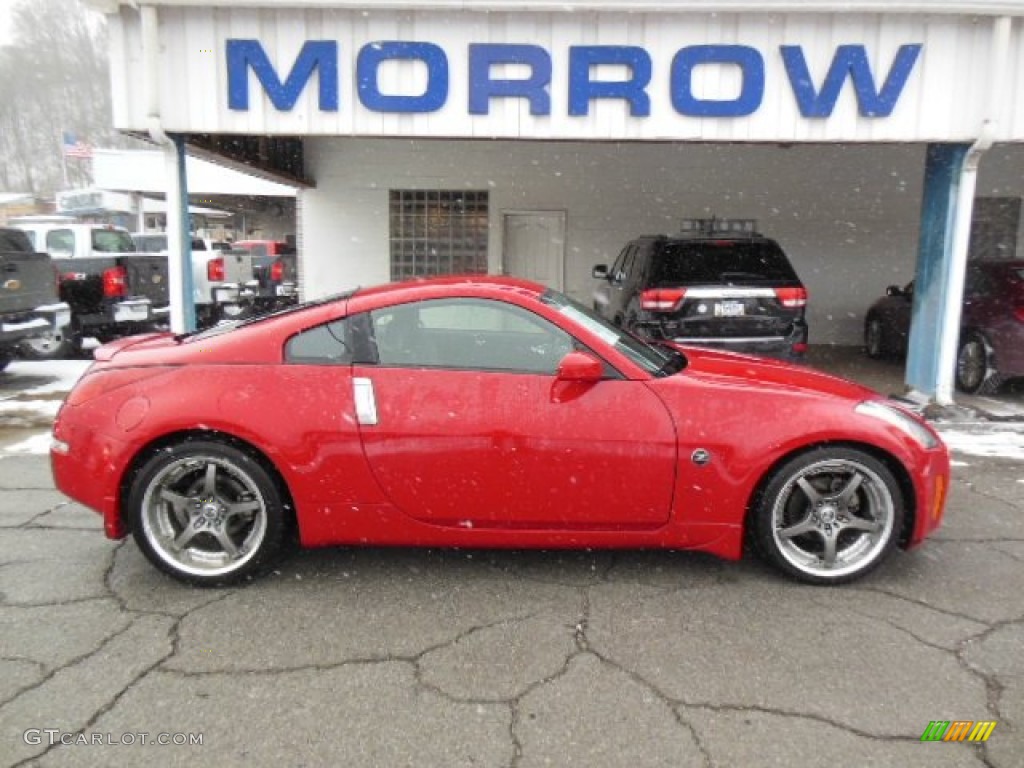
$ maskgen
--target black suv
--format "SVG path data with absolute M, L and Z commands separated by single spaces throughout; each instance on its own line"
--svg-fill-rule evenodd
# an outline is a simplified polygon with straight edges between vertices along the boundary
M 596 265 L 592 276 L 602 281 L 594 295 L 594 308 L 612 322 L 644 338 L 710 346 L 800 361 L 807 350 L 808 330 L 805 318 L 807 292 L 778 243 L 757 233 L 753 220 L 686 219 L 681 232 L 671 236 L 644 236 L 628 243 L 611 267 Z

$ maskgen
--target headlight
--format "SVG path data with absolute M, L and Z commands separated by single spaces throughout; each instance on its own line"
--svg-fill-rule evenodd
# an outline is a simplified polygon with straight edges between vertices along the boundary
M 932 449 L 938 446 L 939 442 L 932 432 L 914 417 L 897 407 L 889 405 L 881 401 L 873 400 L 859 403 L 854 409 L 857 413 L 879 419 L 897 428 L 927 449 Z

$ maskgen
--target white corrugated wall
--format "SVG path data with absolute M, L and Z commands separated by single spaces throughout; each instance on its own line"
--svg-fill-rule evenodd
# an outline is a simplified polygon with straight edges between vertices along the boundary
M 656 13 L 487 13 L 420 11 L 161 7 L 161 116 L 166 130 L 242 134 L 334 135 L 736 141 L 970 141 L 977 133 L 986 97 L 992 19 L 951 15 Z M 763 103 L 751 116 L 732 118 L 698 118 L 677 114 L 668 95 L 672 57 L 682 47 L 708 44 L 753 46 L 765 60 Z M 443 48 L 451 70 L 447 102 L 439 111 L 422 114 L 381 114 L 362 107 L 355 92 L 355 60 L 359 48 L 380 40 L 425 41 Z M 778 48 L 784 44 L 801 47 L 816 85 L 823 81 L 838 44 L 864 45 L 879 88 L 902 44 L 919 44 L 924 47 L 890 117 L 859 116 L 852 88 L 847 82 L 830 118 L 804 118 L 800 113 Z M 291 111 L 277 111 L 264 96 L 255 76 L 250 75 L 251 108 L 243 112 L 228 109 L 225 44 L 228 39 L 258 39 L 283 81 L 306 40 L 338 41 L 340 109 L 334 113 L 319 109 L 315 76 Z M 522 99 L 494 99 L 489 115 L 468 115 L 467 45 L 474 42 L 535 44 L 549 51 L 553 66 L 550 116 L 532 116 Z M 645 48 L 653 61 L 650 116 L 633 118 L 622 100 L 595 101 L 587 117 L 568 116 L 568 49 L 574 45 L 630 45 Z M 113 26 L 115 115 L 119 129 L 146 129 L 138 14 L 125 7 Z M 697 97 L 729 100 L 739 94 L 739 68 L 733 65 L 704 65 L 696 69 L 693 89 Z M 387 93 L 418 94 L 425 84 L 425 68 L 417 62 L 393 62 L 381 66 L 380 88 Z M 1018 21 L 1013 31 L 1006 92 L 1016 94 L 1024 90 L 1024 46 Z M 1004 104 L 998 138 L 1024 141 L 1024 100 L 1014 99 Z

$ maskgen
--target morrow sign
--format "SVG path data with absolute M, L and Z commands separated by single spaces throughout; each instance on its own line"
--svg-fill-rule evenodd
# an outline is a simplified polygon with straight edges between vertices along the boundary
M 631 117 L 644 118 L 652 115 L 651 82 L 657 66 L 668 67 L 668 102 L 676 114 L 687 117 L 738 118 L 754 114 L 763 102 L 766 86 L 766 55 L 752 46 L 731 44 L 685 46 L 676 51 L 669 62 L 656 61 L 645 47 L 622 45 L 569 45 L 567 55 L 567 102 L 553 110 L 551 88 L 556 73 L 551 52 L 540 45 L 507 43 L 469 43 L 464 61 L 468 95 L 465 109 L 468 116 L 489 115 L 492 103 L 499 99 L 525 99 L 533 116 L 550 116 L 553 111 L 573 117 L 586 117 L 595 101 L 618 100 L 627 104 Z M 853 89 L 861 117 L 884 118 L 892 114 L 919 58 L 924 44 L 901 44 L 884 72 L 873 72 L 865 45 L 838 44 L 823 75 L 814 76 L 801 45 L 782 45 L 766 54 L 780 58 L 796 104 L 804 118 L 829 118 L 847 82 Z M 436 42 L 383 40 L 365 44 L 354 53 L 355 96 L 362 108 L 377 113 L 410 114 L 436 112 L 449 105 L 452 70 L 449 54 Z M 228 109 L 243 112 L 250 110 L 251 73 L 276 111 L 291 111 L 315 74 L 317 78 L 317 108 L 325 114 L 352 108 L 341 103 L 338 79 L 343 76 L 340 44 L 334 40 L 306 40 L 293 62 L 272 62 L 260 40 L 253 39 L 228 39 L 226 43 Z M 390 92 L 381 87 L 381 71 L 397 62 L 412 62 L 426 73 L 425 86 L 417 93 Z M 699 72 L 707 67 L 724 67 L 738 74 L 739 89 L 712 99 L 695 86 Z

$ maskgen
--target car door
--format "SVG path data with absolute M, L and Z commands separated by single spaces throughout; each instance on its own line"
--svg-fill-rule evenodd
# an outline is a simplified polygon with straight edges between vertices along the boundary
M 441 525 L 564 529 L 649 528 L 664 524 L 669 517 L 676 467 L 676 440 L 672 421 L 664 406 L 642 381 L 625 380 L 609 367 L 607 378 L 567 397 L 556 397 L 555 373 L 562 356 L 580 346 L 568 332 L 527 309 L 500 301 L 461 298 L 423 301 L 370 312 L 378 363 L 353 366 L 358 420 L 366 457 L 383 491 L 402 512 L 419 520 Z

